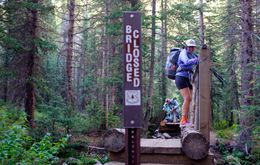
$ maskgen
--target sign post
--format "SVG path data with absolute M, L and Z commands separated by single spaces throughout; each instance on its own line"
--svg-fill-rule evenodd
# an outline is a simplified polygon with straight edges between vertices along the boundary
M 126 134 L 125 138 L 126 144 L 126 153 L 125 157 L 126 165 L 140 165 L 140 133 L 142 113 L 142 104 L 141 97 L 142 99 L 141 91 L 142 87 L 141 76 L 141 19 L 141 12 L 124 12 L 123 18 L 124 36 L 123 42 L 124 46 L 123 52 L 124 62 L 124 126 L 126 130 Z

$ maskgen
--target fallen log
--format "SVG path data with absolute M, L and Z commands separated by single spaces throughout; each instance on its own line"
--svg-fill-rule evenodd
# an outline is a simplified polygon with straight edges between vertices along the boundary
M 188 127 L 181 127 L 181 135 L 182 151 L 186 156 L 194 160 L 199 160 L 204 158 L 207 157 L 209 150 L 209 143 L 206 139 L 201 133 L 197 131 L 192 128 Z
M 125 145 L 125 129 L 116 128 L 112 128 L 107 131 L 106 132 L 103 137 L 104 146 L 108 151 L 117 152 L 122 151 L 124 149 Z

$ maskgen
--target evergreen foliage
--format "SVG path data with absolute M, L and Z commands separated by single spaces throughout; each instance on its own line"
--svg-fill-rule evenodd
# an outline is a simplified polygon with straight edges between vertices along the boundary
M 136 1 L 108 0 L 84 1 L 75 0 L 75 18 L 72 60 L 72 86 L 75 105 L 67 105 L 66 100 L 66 82 L 67 78 L 66 67 L 66 56 L 68 36 L 68 13 L 67 2 L 63 1 L 42 0 L 37 5 L 30 0 L 6 0 L 0 3 L 0 97 L 5 103 L 9 102 L 20 110 L 4 106 L 0 106 L 0 133 L 0 157 L 3 164 L 12 163 L 32 163 L 45 164 L 57 162 L 56 157 L 60 149 L 67 143 L 68 137 L 63 138 L 67 132 L 73 135 L 95 132 L 113 127 L 122 127 L 123 101 L 123 94 L 122 33 L 122 12 L 132 10 L 138 10 L 142 12 L 142 53 L 143 111 L 146 113 L 149 87 L 149 81 L 153 81 L 152 107 L 150 124 L 159 124 L 163 102 L 166 97 L 177 97 L 179 103 L 183 103 L 181 97 L 173 82 L 163 77 L 163 67 L 166 55 L 172 47 L 182 47 L 185 40 L 191 38 L 195 39 L 199 44 L 199 34 L 198 11 L 202 8 L 193 0 L 186 1 L 168 0 L 163 11 L 165 0 L 157 1 L 155 20 L 155 38 L 152 38 L 152 23 L 151 0 L 140 0 L 136 6 L 131 5 Z M 252 14 L 254 31 L 251 35 L 254 43 L 253 51 L 254 59 L 249 65 L 254 67 L 254 78 L 251 83 L 254 95 L 247 98 L 252 104 L 248 105 L 242 104 L 241 86 L 244 81 L 240 78 L 245 68 L 241 67 L 241 26 L 241 2 L 237 0 L 223 0 L 219 1 L 204 1 L 203 6 L 205 25 L 205 36 L 206 44 L 211 48 L 212 66 L 226 81 L 224 85 L 212 75 L 211 101 L 212 105 L 212 126 L 217 132 L 220 138 L 233 138 L 240 130 L 240 118 L 243 116 L 251 119 L 248 128 L 252 128 L 252 145 L 259 146 L 260 117 L 259 110 L 260 68 L 259 63 L 259 4 L 255 0 Z M 26 119 L 22 109 L 25 99 L 25 82 L 33 82 L 35 86 L 35 120 L 36 126 L 30 133 L 24 123 Z M 37 37 L 33 40 L 29 37 L 28 12 L 34 9 L 38 11 L 39 16 L 37 24 Z M 26 76 L 28 72 L 26 65 L 27 55 L 34 43 L 36 47 L 36 61 L 34 69 L 35 73 L 31 78 Z M 245 160 L 240 157 L 240 152 L 227 153 L 223 151 L 223 155 L 234 164 L 246 164 L 251 160 L 255 163 L 252 157 Z M 150 80 L 149 73 L 151 58 L 151 44 L 155 40 L 155 52 L 154 79 Z M 94 163 L 89 159 L 83 160 L 84 154 L 76 160 L 79 164 L 84 162 Z M 162 21 L 166 24 L 167 34 L 163 33 Z M 253 152 L 260 152 L 254 146 Z M 162 42 L 164 35 L 167 42 Z M 197 54 L 201 45 L 198 44 Z M 161 51 L 164 46 L 166 52 Z

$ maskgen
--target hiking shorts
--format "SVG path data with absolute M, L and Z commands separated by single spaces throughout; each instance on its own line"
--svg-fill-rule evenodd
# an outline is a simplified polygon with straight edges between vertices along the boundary
M 176 76 L 175 81 L 176 86 L 179 90 L 182 89 L 189 87 L 187 88 L 192 89 L 192 86 L 190 82 L 189 78 L 180 76 Z

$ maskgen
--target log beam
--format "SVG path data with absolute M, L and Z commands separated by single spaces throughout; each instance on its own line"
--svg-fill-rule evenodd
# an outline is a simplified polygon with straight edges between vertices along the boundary
M 209 143 L 207 140 L 201 133 L 194 129 L 189 127 L 182 127 L 181 130 L 181 135 L 182 151 L 186 156 L 194 160 L 199 160 L 204 158 L 207 157 L 209 149 Z
M 107 131 L 106 132 L 103 137 L 104 146 L 108 151 L 117 152 L 122 151 L 125 147 L 125 129 L 116 128 L 112 128 Z

